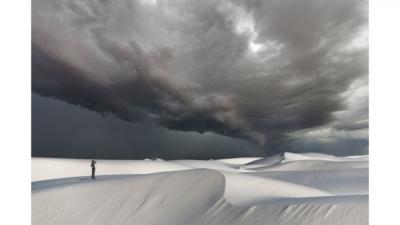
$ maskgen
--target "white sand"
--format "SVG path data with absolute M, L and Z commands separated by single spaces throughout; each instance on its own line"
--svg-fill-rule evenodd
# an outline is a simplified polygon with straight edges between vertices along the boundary
M 32 158 L 32 165 L 32 215 L 33 224 L 157 224 L 170 225 L 207 224 L 229 225 L 240 224 L 351 224 L 368 224 L 368 156 L 338 157 L 314 153 L 299 154 L 287 153 L 267 158 L 246 158 L 215 160 L 177 160 L 173 161 L 153 160 L 97 160 L 97 180 L 93 181 L 89 179 L 90 171 L 90 160 L 42 158 Z

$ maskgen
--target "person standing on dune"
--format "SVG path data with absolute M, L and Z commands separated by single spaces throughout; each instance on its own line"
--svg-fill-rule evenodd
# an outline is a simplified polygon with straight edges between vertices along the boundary
M 91 177 L 92 179 L 96 179 L 95 176 L 95 164 L 98 163 L 94 160 L 92 160 L 91 163 L 92 173 Z

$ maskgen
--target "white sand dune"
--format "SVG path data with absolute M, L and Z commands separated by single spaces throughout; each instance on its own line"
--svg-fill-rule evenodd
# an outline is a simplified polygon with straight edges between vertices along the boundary
M 90 172 L 90 160 L 78 159 L 44 158 L 33 158 L 32 163 L 32 181 L 36 181 L 50 179 L 65 177 L 82 176 L 87 176 Z M 96 169 L 96 174 L 102 175 L 125 174 L 145 174 L 169 171 L 187 170 L 189 168 L 185 166 L 177 164 L 173 162 L 156 160 L 98 160 L 98 165 Z
M 319 154 L 296 154 L 286 153 L 268 158 L 246 158 L 219 160 L 177 160 L 173 161 L 153 160 L 99 160 L 97 166 L 97 179 L 93 181 L 88 178 L 90 160 L 38 158 L 32 158 L 32 224 L 158 224 L 168 225 L 209 224 L 223 225 L 246 224 L 352 224 L 368 224 L 368 156 L 337 157 Z
M 302 154 L 286 152 L 286 153 L 282 154 L 284 155 L 284 162 L 291 161 L 312 160 L 336 161 L 341 161 L 339 162 L 348 161 L 364 161 L 368 160 L 368 155 L 350 156 L 342 157 L 336 156 L 320 153 L 302 153 Z
M 336 195 L 347 195 L 368 194 L 368 168 L 352 168 L 354 169 L 342 170 L 319 170 L 291 171 L 269 171 L 255 172 L 250 174 L 254 176 L 259 176 L 267 178 L 275 179 L 288 182 L 295 184 L 302 185 L 310 187 Z
M 250 206 L 260 204 L 266 204 L 270 202 L 275 202 L 280 199 L 293 198 L 318 197 L 323 196 L 331 196 L 331 194 L 320 190 L 305 186 L 275 179 L 257 176 L 250 174 L 246 174 L 223 172 L 226 184 L 224 197 L 232 204 L 238 206 Z
M 241 158 L 235 158 L 219 159 L 214 161 L 218 161 L 228 163 L 234 165 L 243 165 L 253 161 L 255 161 L 260 159 L 264 159 L 260 157 L 243 157 Z

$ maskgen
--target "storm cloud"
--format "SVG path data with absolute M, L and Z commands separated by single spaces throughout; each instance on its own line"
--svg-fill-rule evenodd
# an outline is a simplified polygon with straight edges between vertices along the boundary
M 303 1 L 291 0 L 276 1 L 256 0 L 245 1 L 191 0 L 113 0 L 58 0 L 32 0 L 32 89 L 35 94 L 60 100 L 98 113 L 106 117 L 116 117 L 123 121 L 145 123 L 171 130 L 204 133 L 209 132 L 233 138 L 248 140 L 270 151 L 277 151 L 270 148 L 278 145 L 285 146 L 288 141 L 330 140 L 339 138 L 364 140 L 368 139 L 368 2 L 356 0 L 307 0 Z

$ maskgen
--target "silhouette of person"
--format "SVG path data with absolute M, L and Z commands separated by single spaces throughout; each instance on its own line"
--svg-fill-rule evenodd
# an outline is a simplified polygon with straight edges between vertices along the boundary
M 96 179 L 95 176 L 95 164 L 98 163 L 94 160 L 92 160 L 91 163 L 92 173 L 91 177 L 92 179 Z

